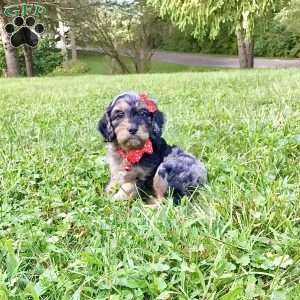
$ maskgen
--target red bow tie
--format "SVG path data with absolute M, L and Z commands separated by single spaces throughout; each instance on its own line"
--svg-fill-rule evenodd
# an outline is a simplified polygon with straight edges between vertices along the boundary
M 129 171 L 134 164 L 138 163 L 145 153 L 148 154 L 152 154 L 153 152 L 153 148 L 152 143 L 150 139 L 148 139 L 145 143 L 142 149 L 131 150 L 127 152 L 121 148 L 116 151 L 128 164 L 125 166 L 125 170 L 128 171 Z
M 144 105 L 146 105 L 149 112 L 153 113 L 157 111 L 157 107 L 154 101 L 149 98 L 146 94 L 140 94 L 139 97 L 140 95 L 140 100 L 146 104 Z

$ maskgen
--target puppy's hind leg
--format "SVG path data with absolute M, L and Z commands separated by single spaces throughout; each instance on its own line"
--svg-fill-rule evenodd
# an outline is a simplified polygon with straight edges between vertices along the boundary
M 153 179 L 153 188 L 155 196 L 151 198 L 146 206 L 147 207 L 152 208 L 156 208 L 160 207 L 161 204 L 165 195 L 168 191 L 168 184 L 166 180 L 159 175 L 158 171 L 157 171 Z
M 155 194 L 156 198 L 160 201 L 163 199 L 168 190 L 168 184 L 166 180 L 158 174 L 160 173 L 158 172 L 157 172 L 154 177 L 153 182 L 153 187 Z

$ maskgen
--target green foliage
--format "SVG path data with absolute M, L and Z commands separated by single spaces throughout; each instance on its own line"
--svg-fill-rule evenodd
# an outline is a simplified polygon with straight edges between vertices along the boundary
M 111 57 L 114 63 L 113 71 L 125 73 L 142 73 L 148 71 L 153 50 L 162 41 L 161 31 L 162 23 L 152 8 L 146 6 L 146 0 L 140 0 L 132 2 L 125 1 L 126 5 L 100 5 L 95 5 L 86 10 L 83 18 L 79 21 L 75 22 L 72 28 L 76 33 L 78 45 L 85 47 L 89 45 L 92 47 L 100 47 L 107 56 Z M 124 54 L 128 58 L 124 61 Z M 89 14 L 89 18 L 85 17 Z
M 262 21 L 257 23 L 254 33 L 254 51 L 256 56 L 267 57 L 300 57 L 300 35 L 296 32 L 291 32 L 289 28 L 279 22 L 277 18 L 274 21 L 274 16 L 272 13 L 270 16 Z M 189 31 L 183 33 L 175 29 L 165 35 L 164 42 L 162 49 L 167 50 L 187 52 L 192 52 L 218 54 L 237 55 L 237 46 L 235 34 L 227 27 L 223 25 L 217 37 L 213 41 L 206 36 L 198 40 L 192 37 Z
M 264 16 L 273 9 L 273 0 L 261 0 L 249 1 L 247 0 L 231 1 L 182 0 L 178 1 L 160 0 L 148 0 L 148 3 L 158 9 L 161 16 L 169 17 L 173 23 L 177 25 L 179 29 L 183 31 L 189 28 L 192 28 L 192 33 L 195 37 L 200 38 L 207 35 L 213 39 L 217 36 L 224 24 L 228 26 L 234 31 L 239 30 L 248 38 L 252 37 L 256 20 Z
M 299 252 L 300 244 L 299 201 L 300 185 L 299 160 L 300 142 L 299 129 L 300 91 L 299 87 L 300 75 L 298 70 L 255 70 L 225 72 L 114 76 L 92 76 L 32 78 L 29 85 L 28 79 L 0 80 L 0 204 L 0 299 L 60 299 L 87 300 L 202 299 L 245 300 L 265 299 L 298 300 L 300 291 L 299 278 L 300 269 Z M 160 210 L 147 210 L 140 199 L 130 202 L 114 202 L 103 192 L 110 173 L 104 163 L 106 148 L 96 128 L 96 123 L 113 96 L 129 88 L 138 91 L 147 91 L 158 100 L 159 107 L 165 112 L 168 120 L 164 135 L 170 144 L 177 144 L 204 160 L 209 170 L 209 185 L 194 196 L 192 203 L 185 198 L 182 205 L 174 208 L 168 200 Z
M 37 76 L 45 75 L 52 72 L 54 69 L 62 64 L 62 56 L 60 50 L 55 48 L 55 42 L 50 39 L 42 39 L 36 49 L 33 49 L 33 67 L 34 75 Z M 21 75 L 25 77 L 26 73 L 25 62 L 22 47 L 17 49 L 17 58 L 19 65 Z M 2 45 L 0 45 L 0 75 L 3 69 L 6 69 L 5 53 Z
M 282 24 L 290 31 L 300 35 L 300 0 L 291 0 L 282 9 L 278 14 L 276 19 Z
M 259 26 L 254 36 L 255 42 L 255 55 L 259 56 L 276 57 L 300 57 L 300 34 L 295 33 L 290 31 L 284 26 L 273 20 L 268 23 L 267 29 L 259 29 Z
M 62 64 L 62 60 L 63 60 L 60 50 L 55 48 L 55 41 L 50 39 L 42 39 L 39 44 L 37 50 L 36 48 L 33 52 L 33 62 L 34 62 L 33 66 L 34 74 L 37 75 L 45 75 L 52 72 L 53 70 Z
M 163 40 L 160 49 L 168 50 L 172 51 L 189 52 L 200 52 L 200 48 L 198 40 L 194 38 L 191 34 L 191 32 L 185 31 L 187 32 L 182 32 L 178 29 L 175 27 L 171 25 L 169 25 L 163 34 Z
M 4 49 L 1 43 L 0 46 L 0 78 L 4 69 L 5 71 L 6 65 L 5 54 Z
M 208 37 L 200 43 L 202 53 L 222 54 L 231 55 L 237 55 L 237 43 L 235 34 L 225 29 L 221 29 L 220 33 L 216 39 L 214 40 L 209 39 Z
M 197 39 L 192 36 L 190 31 L 181 32 L 177 29 L 173 28 L 168 32 L 164 33 L 164 41 L 161 49 L 174 51 L 185 52 L 189 52 L 219 54 L 236 55 L 237 53 L 236 37 L 235 36 L 228 27 L 225 26 L 220 29 L 218 36 L 213 40 L 207 36 Z

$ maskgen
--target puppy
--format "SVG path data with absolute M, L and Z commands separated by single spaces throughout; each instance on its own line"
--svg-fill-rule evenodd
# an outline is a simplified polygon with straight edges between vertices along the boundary
M 110 104 L 98 124 L 98 128 L 108 145 L 108 152 L 107 159 L 111 174 L 109 182 L 106 188 L 106 192 L 111 192 L 116 191 L 113 197 L 114 200 L 127 200 L 137 195 L 154 195 L 151 199 L 150 205 L 155 207 L 160 205 L 164 196 L 170 191 L 172 194 L 175 204 L 178 204 L 182 196 L 190 193 L 197 187 L 207 183 L 207 171 L 203 163 L 199 161 L 192 155 L 184 152 L 177 147 L 168 145 L 162 137 L 162 132 L 165 120 L 162 112 L 158 110 L 156 103 L 145 95 L 141 95 L 134 92 L 126 92 L 114 98 Z

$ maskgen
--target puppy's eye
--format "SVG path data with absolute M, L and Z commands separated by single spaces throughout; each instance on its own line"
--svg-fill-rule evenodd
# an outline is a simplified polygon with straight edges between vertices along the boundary
M 149 116 L 149 112 L 146 110 L 141 110 L 140 112 L 139 110 L 139 115 L 143 116 L 144 117 L 148 117 Z
M 122 113 L 120 110 L 120 112 L 116 112 L 114 115 L 113 119 L 116 120 L 122 119 L 124 116 L 125 115 L 123 111 Z

